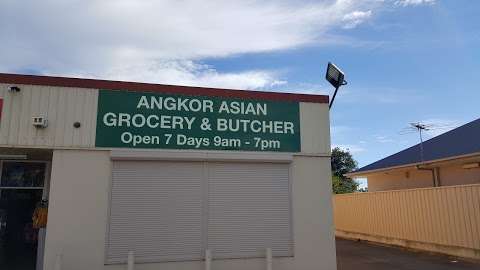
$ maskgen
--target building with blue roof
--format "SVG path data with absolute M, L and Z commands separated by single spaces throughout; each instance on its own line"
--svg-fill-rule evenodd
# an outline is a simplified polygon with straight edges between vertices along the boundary
M 422 156 L 421 145 L 418 144 L 399 152 L 363 167 L 347 175 L 354 178 L 364 177 L 368 179 L 368 187 L 369 191 L 378 191 L 416 188 L 472 184 L 476 184 L 480 183 L 480 118 L 462 126 L 423 142 L 423 154 Z

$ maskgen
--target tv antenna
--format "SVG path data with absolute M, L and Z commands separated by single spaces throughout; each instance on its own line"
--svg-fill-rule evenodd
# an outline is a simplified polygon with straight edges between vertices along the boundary
M 414 123 L 409 123 L 409 126 L 401 130 L 400 133 L 402 135 L 418 132 L 420 141 L 420 158 L 422 164 L 424 160 L 423 135 L 428 131 L 437 130 L 445 130 L 453 127 L 453 125 L 451 124 L 440 124 L 430 123 L 412 122 Z

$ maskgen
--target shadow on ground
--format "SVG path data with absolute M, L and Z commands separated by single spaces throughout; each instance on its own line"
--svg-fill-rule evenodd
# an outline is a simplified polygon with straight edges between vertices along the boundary
M 416 252 L 400 248 L 377 245 L 361 241 L 354 241 L 336 238 L 337 264 L 337 270 L 390 270 L 394 269 L 405 270 L 451 270 L 455 269 L 462 270 L 480 270 L 480 263 L 478 264 L 471 262 L 462 261 L 452 257 L 422 252 Z

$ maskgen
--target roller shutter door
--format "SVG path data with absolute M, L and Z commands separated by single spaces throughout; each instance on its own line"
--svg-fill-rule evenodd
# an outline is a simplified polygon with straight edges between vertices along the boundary
M 107 240 L 107 263 L 116 263 L 125 262 L 129 250 L 135 251 L 135 258 L 137 262 L 151 262 L 193 260 L 203 258 L 202 221 L 203 179 L 204 164 L 200 162 L 167 162 L 145 161 L 113 161 L 113 167 L 109 230 Z
M 113 164 L 110 215 L 106 245 L 106 264 L 126 262 L 128 251 L 135 251 L 136 262 L 153 262 L 199 260 L 203 259 L 205 249 L 211 249 L 213 258 L 244 258 L 265 256 L 265 248 L 271 247 L 274 256 L 293 256 L 291 224 L 289 164 L 283 163 L 199 162 L 165 161 L 132 161 L 114 160 Z
M 290 199 L 289 164 L 257 163 L 209 163 L 208 168 L 208 248 L 212 250 L 213 258 L 234 258 L 257 257 L 265 256 L 265 248 L 271 247 L 273 256 L 292 256 L 292 247 L 290 209 Z

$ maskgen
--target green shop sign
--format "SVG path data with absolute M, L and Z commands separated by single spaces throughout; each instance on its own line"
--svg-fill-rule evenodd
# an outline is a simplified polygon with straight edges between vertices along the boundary
M 299 152 L 300 147 L 299 102 L 281 102 L 260 100 L 167 94 L 147 93 L 122 91 L 100 90 L 99 95 L 96 134 L 96 147 L 144 148 L 187 149 L 228 150 Z

